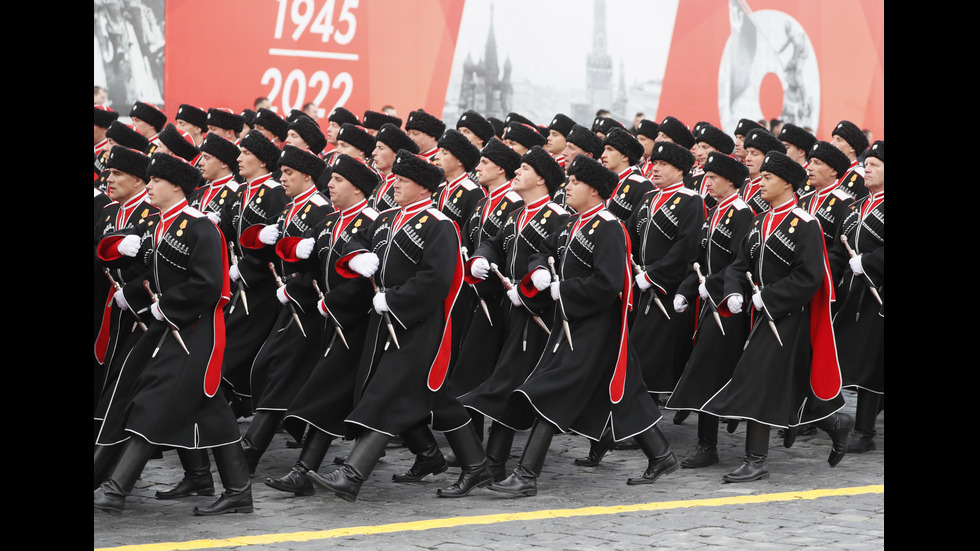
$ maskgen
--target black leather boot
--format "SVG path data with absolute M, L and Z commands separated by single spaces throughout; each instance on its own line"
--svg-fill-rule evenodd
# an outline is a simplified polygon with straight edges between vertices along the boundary
M 241 446 L 236 443 L 222 446 L 212 449 L 216 465 L 224 490 L 217 500 L 207 507 L 194 507 L 193 514 L 197 516 L 208 516 L 229 513 L 252 513 L 253 509 L 251 486 L 245 454 Z
M 648 467 L 640 478 L 630 478 L 626 481 L 628 485 L 649 484 L 655 482 L 660 476 L 674 472 L 678 469 L 679 465 L 665 437 L 658 427 L 653 426 L 645 431 L 634 436 L 634 438 L 648 459 Z
M 678 410 L 675 414 L 673 419 L 673 423 L 678 425 L 683 423 L 690 414 L 690 410 Z
M 540 476 L 545 458 L 555 432 L 555 427 L 548 422 L 537 418 L 534 422 L 518 467 L 504 480 L 498 483 L 492 483 L 488 489 L 518 496 L 533 496 L 537 494 L 536 485 L 536 479 Z
M 184 471 L 184 477 L 173 489 L 165 491 L 157 491 L 155 495 L 156 499 L 176 499 L 194 495 L 209 496 L 214 495 L 215 491 L 207 450 L 203 449 L 178 449 L 177 454 Z
M 739 424 L 739 419 L 728 419 L 726 423 L 726 429 L 729 434 L 733 434 L 736 430 Z
M 94 489 L 97 489 L 109 475 L 125 446 L 124 442 L 119 444 L 105 445 L 96 445 L 94 452 Z
M 855 414 L 855 422 L 854 431 L 848 436 L 847 453 L 862 453 L 876 449 L 874 438 L 876 434 L 875 425 L 881 399 L 881 395 L 866 390 L 859 389 Z
M 365 429 L 361 436 L 356 439 L 353 447 L 342 467 L 325 475 L 321 475 L 311 470 L 306 473 L 306 477 L 318 486 L 331 491 L 339 497 L 352 502 L 356 500 L 362 484 L 374 469 L 391 437 L 383 433 Z
M 132 436 L 126 443 L 116 463 L 107 479 L 94 491 L 94 508 L 114 514 L 121 514 L 124 508 L 126 496 L 130 494 L 143 469 L 157 447 L 140 437 Z
M 847 452 L 847 443 L 848 437 L 854 426 L 854 418 L 848 414 L 839 412 L 817 422 L 816 426 L 827 433 L 830 437 L 832 441 L 832 449 L 828 458 L 829 465 L 833 467 L 840 463 Z
M 595 441 L 590 441 L 590 449 L 587 458 L 578 458 L 574 460 L 574 464 L 578 466 L 587 466 L 591 467 L 596 466 L 600 463 L 605 454 L 612 448 L 614 443 L 613 436 L 611 429 L 607 427 L 602 433 L 599 440 Z
M 715 416 L 705 413 L 698 413 L 698 439 L 694 453 L 680 463 L 682 468 L 704 468 L 715 464 L 719 462 L 717 450 L 717 437 L 719 425 L 719 418 Z
M 508 475 L 506 468 L 506 463 L 509 458 L 512 447 L 515 434 L 514 430 L 494 421 L 491 425 L 487 439 L 486 452 L 490 472 L 494 482 L 499 482 L 505 479 Z
M 315 494 L 315 488 L 312 482 L 305 476 L 308 471 L 318 471 L 334 437 L 312 426 L 308 430 L 300 457 L 289 473 L 279 478 L 266 478 L 265 484 L 275 489 L 286 492 L 292 492 L 296 496 L 307 496 Z
M 749 420 L 747 424 L 746 435 L 746 453 L 742 465 L 734 471 L 723 476 L 724 481 L 730 483 L 746 482 L 769 478 L 769 472 L 767 463 L 768 443 L 770 431 L 770 426 Z
M 244 450 L 248 472 L 250 475 L 254 474 L 259 461 L 274 437 L 280 423 L 286 411 L 277 411 L 261 410 L 256 411 L 242 440 L 240 446 Z
M 444 434 L 455 454 L 461 466 L 461 474 L 454 484 L 446 488 L 440 489 L 436 492 L 439 497 L 455 498 L 469 495 L 473 489 L 487 486 L 494 480 L 490 472 L 488 459 L 473 423 L 468 423 L 462 427 Z
M 446 460 L 427 423 L 423 421 L 401 434 L 403 440 L 408 448 L 415 456 L 415 460 L 411 468 L 403 474 L 394 474 L 391 479 L 395 482 L 416 482 L 420 481 L 429 474 L 439 474 L 446 471 L 448 467 Z

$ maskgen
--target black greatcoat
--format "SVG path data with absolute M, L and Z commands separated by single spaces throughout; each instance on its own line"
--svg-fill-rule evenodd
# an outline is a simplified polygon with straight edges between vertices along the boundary
M 364 427 L 393 436 L 401 433 L 432 414 L 434 394 L 444 383 L 451 349 L 451 311 L 462 284 L 462 265 L 458 227 L 436 208 L 427 208 L 407 218 L 399 228 L 394 227 L 401 209 L 393 209 L 381 213 L 366 232 L 361 232 L 345 247 L 345 255 L 337 264 L 337 271 L 348 277 L 361 277 L 349 269 L 349 260 L 359 253 L 374 252 L 380 258 L 380 265 L 373 277 L 379 287 L 384 290 L 390 317 L 401 348 L 390 340 L 388 329 L 381 315 L 372 308 L 364 347 L 359 367 L 354 408 L 346 420 L 349 430 Z
M 507 426 L 522 430 L 530 428 L 535 417 L 543 418 L 562 431 L 572 431 L 597 441 L 605 428 L 611 425 L 614 439 L 621 440 L 642 432 L 655 424 L 662 417 L 643 383 L 636 355 L 630 344 L 626 327 L 626 314 L 632 298 L 628 256 L 629 238 L 620 220 L 605 209 L 592 209 L 571 217 L 563 228 L 542 241 L 541 252 L 531 256 L 528 272 L 548 266 L 548 257 L 554 257 L 561 282 L 557 311 L 546 347 L 529 377 L 510 394 L 500 421 Z M 551 300 L 550 290 L 534 292 L 525 280 L 520 287 L 524 300 Z M 573 351 L 563 332 L 562 315 L 567 318 L 572 338 Z M 584 223 L 578 231 L 573 231 L 580 217 Z
M 152 289 L 160 295 L 159 304 L 165 321 L 152 320 L 145 333 L 132 349 L 124 365 L 103 426 L 99 443 L 113 443 L 108 437 L 121 426 L 128 432 L 140 435 L 152 444 L 195 449 L 220 446 L 239 441 L 240 435 L 237 423 L 226 399 L 218 391 L 222 358 L 225 346 L 223 307 L 230 297 L 224 238 L 205 214 L 182 203 L 163 215 L 160 224 L 169 224 L 159 236 L 154 228 L 147 231 L 154 237 L 142 243 L 151 246 L 150 254 L 129 258 L 118 255 L 117 246 L 123 235 L 109 236 L 100 243 L 100 258 L 109 263 L 125 263 L 147 258 Z M 186 353 L 170 331 L 176 329 L 187 348 Z

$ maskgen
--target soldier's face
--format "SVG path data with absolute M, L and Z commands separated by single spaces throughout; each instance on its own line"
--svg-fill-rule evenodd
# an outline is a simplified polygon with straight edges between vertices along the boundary
M 753 147 L 749 147 L 746 151 L 744 162 L 749 171 L 749 177 L 754 179 L 759 176 L 762 163 L 764 161 L 765 155 L 762 151 Z
M 617 174 L 629 166 L 628 159 L 620 151 L 609 145 L 606 145 L 599 161 L 607 168 L 617 173 Z
M 245 179 L 250 180 L 266 172 L 265 164 L 261 162 L 258 157 L 245 148 L 241 148 L 241 152 L 238 158 L 239 172 Z
M 579 212 L 585 210 L 594 203 L 596 197 L 598 197 L 598 192 L 593 188 L 587 184 L 578 180 L 575 176 L 570 176 L 568 182 L 565 187 L 565 196 L 566 204 Z
M 559 155 L 566 149 L 566 137 L 556 130 L 550 130 L 546 142 L 545 148 L 547 152 L 553 155 Z
M 182 119 L 175 120 L 175 126 L 193 136 L 200 134 L 202 131 L 200 128 Z
M 545 185 L 544 181 L 528 163 L 522 163 L 516 172 L 512 185 L 512 189 L 518 193 L 531 190 L 540 184 Z
M 331 201 L 338 209 L 343 210 L 352 206 L 358 202 L 364 197 L 363 193 L 348 180 L 339 174 L 334 172 L 328 185 L 329 192 Z
M 338 140 L 336 150 L 340 154 L 346 154 L 350 156 L 361 160 L 365 160 L 365 155 L 361 150 L 346 142 L 342 140 Z
M 287 166 L 282 166 L 280 182 L 283 186 L 284 191 L 287 197 L 294 198 L 308 189 L 314 184 L 311 176 Z
M 309 144 L 300 136 L 295 130 L 291 129 L 287 131 L 287 135 L 285 143 L 305 150 L 310 150 Z
M 877 158 L 868 156 L 865 162 L 865 185 L 873 194 L 883 190 L 883 162 Z
M 848 156 L 848 158 L 852 160 L 856 158 L 856 154 L 854 148 L 849 144 L 839 135 L 834 135 L 831 140 L 830 143 L 836 147 Z
M 676 167 L 662 160 L 657 160 L 653 162 L 651 174 L 651 180 L 655 186 L 662 189 L 683 180 L 683 171 Z
M 134 196 L 144 188 L 144 181 L 133 175 L 111 167 L 106 181 L 108 188 L 108 194 L 111 199 L 121 204 Z
M 705 142 L 698 142 L 692 151 L 695 155 L 696 160 L 701 166 L 705 163 L 710 152 L 717 151 L 717 149 Z
M 769 172 L 763 172 L 760 187 L 760 195 L 763 200 L 769 202 L 775 208 L 784 202 L 782 198 L 787 196 L 787 190 L 790 195 L 793 193 L 792 186 L 783 179 Z
M 480 161 L 477 168 L 479 183 L 485 187 L 487 186 L 497 178 L 504 174 L 504 170 L 498 165 L 485 157 L 481 157 Z M 515 185 L 516 183 L 516 175 L 515 177 Z
M 273 133 L 261 125 L 257 124 L 255 126 L 256 130 L 260 131 L 260 133 L 275 144 L 279 144 L 279 140 L 277 136 Z
M 384 143 L 380 141 L 378 141 L 372 155 L 377 169 L 385 173 L 390 171 L 397 153 Z
M 327 130 L 326 137 L 329 144 L 337 144 L 337 137 L 341 128 L 341 127 L 338 123 L 334 121 L 330 121 L 328 125 Z
M 728 180 L 712 172 L 705 172 L 704 181 L 706 182 L 709 195 L 719 201 L 731 195 L 735 190 L 734 185 Z
M 586 153 L 585 151 L 575 144 L 570 142 L 566 142 L 566 147 L 564 151 L 564 154 L 566 158 L 566 167 L 568 167 L 575 157 L 580 154 L 584 154 L 590 158 L 592 157 L 591 154 Z
M 437 140 L 431 136 L 416 129 L 412 129 L 407 132 L 409 136 L 419 147 L 422 153 L 429 151 L 437 145 Z
M 529 149 L 517 142 L 513 140 L 504 137 L 503 142 L 514 150 L 519 154 L 523 156 L 523 155 L 529 151 Z
M 837 182 L 836 173 L 829 165 L 818 158 L 812 157 L 807 168 L 807 172 L 810 184 L 817 189 L 822 189 Z
M 162 210 L 171 206 L 184 197 L 182 189 L 168 181 L 154 177 L 146 184 L 148 202 L 154 206 Z
M 734 135 L 735 151 L 736 156 L 740 159 L 744 159 L 746 156 L 746 151 L 744 148 L 744 143 L 745 135 Z
M 806 164 L 806 151 L 794 145 L 787 142 L 783 141 L 783 145 L 785 146 L 787 150 L 786 154 L 791 158 L 797 162 L 802 166 Z
M 208 153 L 202 153 L 199 164 L 203 177 L 207 180 L 213 180 L 222 176 L 229 168 L 228 166 L 216 157 Z
M 658 132 L 658 135 L 655 141 L 660 142 L 664 142 L 664 141 L 673 143 L 673 140 L 663 132 Z
M 474 145 L 478 148 L 483 148 L 485 144 L 474 132 L 467 127 L 459 127 L 458 131 L 462 134 Z
M 644 157 L 649 158 L 652 152 L 654 145 L 656 141 L 644 135 L 640 134 L 641 135 L 637 135 L 637 139 L 644 148 Z
M 151 125 L 143 120 L 136 117 L 131 117 L 132 123 L 137 130 L 141 134 L 147 138 L 151 138 L 157 133 L 155 128 Z
M 431 196 L 432 192 L 414 181 L 399 175 L 397 175 L 394 185 L 394 200 L 399 206 L 404 207 L 411 205 L 423 199 Z

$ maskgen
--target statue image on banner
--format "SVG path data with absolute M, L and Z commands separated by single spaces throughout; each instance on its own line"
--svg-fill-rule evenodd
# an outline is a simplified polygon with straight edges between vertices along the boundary
M 164 41 L 164 0 L 94 0 L 94 83 L 107 89 L 107 105 L 126 114 L 134 102 L 142 101 L 159 106 L 164 105 L 163 90 Z

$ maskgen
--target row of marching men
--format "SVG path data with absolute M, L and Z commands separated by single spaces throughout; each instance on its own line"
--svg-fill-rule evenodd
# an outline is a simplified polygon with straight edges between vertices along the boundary
M 281 424 L 302 448 L 293 470 L 265 484 L 298 495 L 311 495 L 317 485 L 353 501 L 391 438 L 401 437 L 417 459 L 396 481 L 414 481 L 458 464 L 462 474 L 440 497 L 463 497 L 480 488 L 531 496 L 554 432 L 579 433 L 592 441 L 589 457 L 576 462 L 595 465 L 615 443 L 632 439 L 649 458 L 647 470 L 627 483 L 649 483 L 676 469 L 716 464 L 718 419 L 747 421 L 746 456 L 726 482 L 766 478 L 769 427 L 783 428 L 785 446 L 810 422 L 832 437 L 831 466 L 844 456 L 854 421 L 842 413 L 840 360 L 846 383 L 878 397 L 882 387 L 850 377 L 849 364 L 868 372 L 869 361 L 851 355 L 879 351 L 883 311 L 870 308 L 883 289 L 883 141 L 867 153 L 868 198 L 850 203 L 833 230 L 820 213 L 845 200 L 836 190 L 853 166 L 830 141 L 804 146 L 806 168 L 786 153 L 789 143 L 754 128 L 735 138 L 747 154 L 741 161 L 735 141 L 713 126 L 699 123 L 694 132 L 672 117 L 635 135 L 597 118 L 591 131 L 558 114 L 547 129 L 513 119 L 500 140 L 484 117 L 468 111 L 450 131 L 434 115 L 413 110 L 404 131 L 388 122 L 374 134 L 349 121 L 336 126 L 346 152 L 324 160 L 310 149 L 278 145 L 256 128 L 236 144 L 209 134 L 192 160 L 114 146 L 105 157 L 111 202 L 96 218 L 97 256 L 120 289 L 106 293 L 96 351 L 112 349 L 96 408 L 96 507 L 117 512 L 155 447 L 175 447 L 186 474 L 180 484 L 156 496 L 165 499 L 215 492 L 206 449 L 211 448 L 226 492 L 200 515 L 252 510 L 249 478 Z M 211 334 L 199 337 L 202 323 L 161 313 L 189 295 L 160 278 L 166 267 L 200 286 L 188 224 L 173 226 L 174 213 L 217 227 L 224 265 L 209 277 L 224 283 L 209 309 Z M 698 445 L 692 456 L 679 463 L 659 428 L 658 395 L 670 394 L 669 409 L 698 412 Z M 323 475 L 319 471 L 332 440 L 356 439 L 341 468 Z M 516 430 L 531 430 L 523 456 L 512 473 L 505 467 Z M 185 192 L 181 201 L 167 206 L 150 188 L 159 180 Z M 243 438 L 229 430 L 243 402 L 253 417 Z M 830 308 L 865 313 L 837 331 L 837 344 Z M 874 413 L 862 423 L 860 398 L 858 433 L 865 449 L 873 446 Z M 183 378 L 154 376 L 164 362 L 182 364 Z M 204 174 L 209 162 L 233 173 L 223 186 L 211 185 L 229 175 Z M 444 456 L 430 431 L 443 432 L 454 453 Z M 189 353 L 188 341 L 211 352 L 206 359 Z M 831 194 L 818 168 L 830 166 Z M 809 184 L 815 189 L 797 202 L 797 192 Z M 339 107 L 332 118 L 357 118 Z M 857 252 L 849 259 L 841 237 Z M 154 330 L 138 333 L 136 320 Z M 751 196 L 738 191 L 757 182 Z

